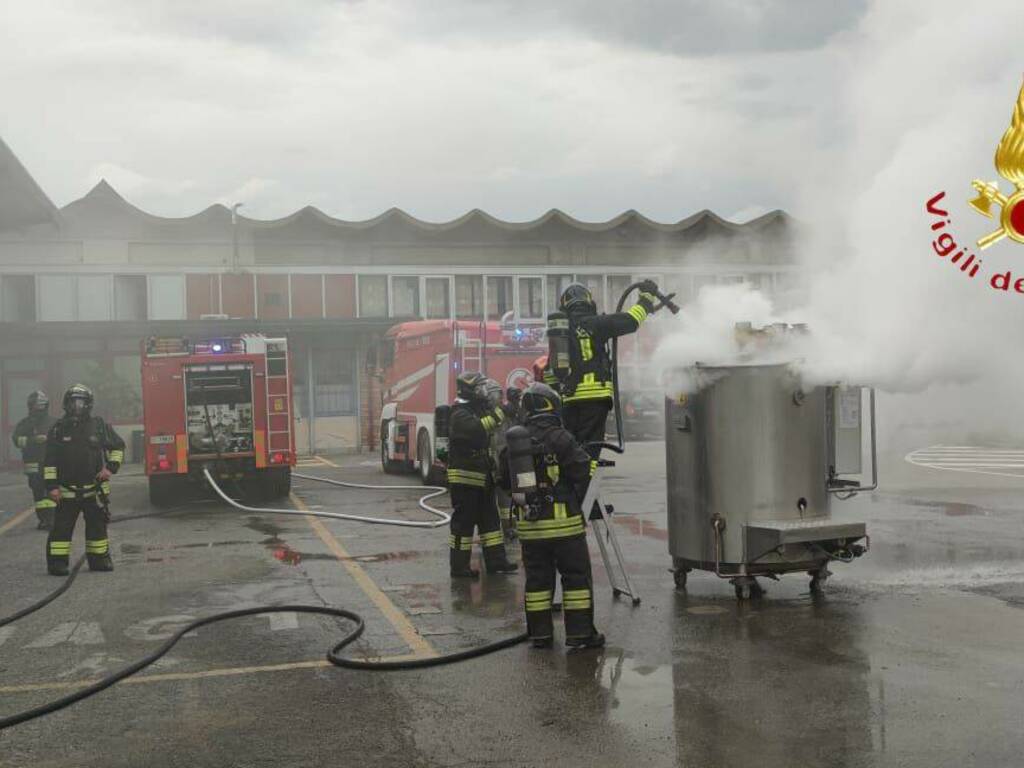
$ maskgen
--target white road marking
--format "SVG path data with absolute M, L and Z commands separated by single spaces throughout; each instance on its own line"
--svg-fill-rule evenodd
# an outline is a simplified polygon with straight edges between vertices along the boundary
M 904 460 L 914 465 L 937 470 L 955 471 L 998 476 L 1024 478 L 1024 449 L 1000 449 L 969 446 L 952 446 L 934 445 L 908 453 Z
M 64 679 L 74 677 L 81 677 L 80 673 L 86 673 L 91 677 L 99 677 L 105 672 L 108 666 L 108 661 L 120 661 L 116 657 L 111 657 L 104 653 L 97 653 L 87 657 L 70 669 L 57 675 L 58 678 Z
M 105 643 L 105 639 L 99 624 L 95 622 L 67 622 L 58 625 L 41 637 L 25 646 L 25 648 L 47 648 L 66 643 L 77 645 L 96 645 Z
M 159 641 L 168 639 L 183 626 L 197 618 L 190 615 L 169 615 L 156 617 L 139 621 L 125 629 L 124 633 L 128 638 L 139 641 Z M 197 633 L 193 631 L 186 634 L 185 637 L 196 637 Z
M 0 647 L 14 634 L 15 630 L 15 626 L 7 626 L 0 629 Z
M 270 628 L 271 631 L 291 630 L 299 628 L 298 617 L 296 613 L 270 613 L 265 615 L 269 618 Z

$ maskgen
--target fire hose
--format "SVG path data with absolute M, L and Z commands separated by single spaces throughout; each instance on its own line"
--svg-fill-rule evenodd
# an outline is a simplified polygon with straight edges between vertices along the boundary
M 328 605 L 286 605 L 262 606 L 217 613 L 194 621 L 181 627 L 155 651 L 111 674 L 68 695 L 27 710 L 0 718 L 0 731 L 58 711 L 99 693 L 153 664 L 169 652 L 182 637 L 199 627 L 246 616 L 274 613 L 301 613 L 327 615 L 347 620 L 354 625 L 326 654 L 327 661 L 337 667 L 369 671 L 393 671 L 419 669 L 456 663 L 496 652 L 527 641 L 528 633 L 523 633 L 469 649 L 435 657 L 396 661 L 363 661 L 340 656 L 342 650 L 357 640 L 365 630 L 364 617 L 353 611 Z M 242 511 L 260 514 L 304 515 L 374 524 L 419 528 L 438 528 L 449 523 L 451 514 L 428 505 L 428 501 L 446 492 L 446 488 L 434 486 L 378 485 L 354 483 L 295 473 L 295 477 L 322 482 L 342 487 L 371 490 L 399 490 L 414 489 L 430 491 L 418 500 L 419 507 L 439 519 L 426 521 L 415 521 L 363 516 L 332 512 L 250 507 L 230 497 L 214 480 L 208 469 L 203 469 L 205 479 L 222 500 Z M 84 555 L 76 562 L 60 587 L 38 601 L 0 620 L 0 627 L 10 624 L 44 607 L 68 590 L 84 563 Z M 164 515 L 174 510 L 114 518 L 111 523 Z

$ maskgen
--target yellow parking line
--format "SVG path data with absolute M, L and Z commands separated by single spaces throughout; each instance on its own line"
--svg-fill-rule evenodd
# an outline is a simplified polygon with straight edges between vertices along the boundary
M 415 658 L 437 657 L 438 653 L 419 633 L 409 619 L 384 593 L 317 517 L 306 516 L 309 524 L 328 548 L 348 571 L 361 589 L 380 611 L 413 652 Z M 298 509 L 305 511 L 310 510 L 301 499 L 293 493 L 290 498 Z
M 337 464 L 324 457 L 317 455 L 316 458 L 322 462 L 327 465 L 336 468 L 340 468 Z
M 34 507 L 29 507 L 16 515 L 10 520 L 0 526 L 0 535 L 16 526 L 22 522 L 34 512 Z

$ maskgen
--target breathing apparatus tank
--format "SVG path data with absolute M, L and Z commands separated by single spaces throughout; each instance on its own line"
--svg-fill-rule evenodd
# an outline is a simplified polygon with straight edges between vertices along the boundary
M 534 520 L 539 517 L 540 509 L 539 491 L 535 466 L 535 453 L 534 442 L 527 428 L 520 425 L 507 429 L 506 436 L 508 467 L 512 493 L 525 495 L 526 503 L 523 513 L 525 520 Z
M 436 407 L 434 413 L 435 451 L 437 458 L 442 461 L 447 462 L 449 444 L 450 426 L 450 415 L 451 409 L 450 405 L 442 404 Z
M 554 374 L 560 381 L 564 381 L 570 374 L 571 362 L 571 353 L 570 324 L 568 315 L 563 312 L 551 312 L 547 318 L 547 334 L 549 351 L 548 360 L 548 366 Z

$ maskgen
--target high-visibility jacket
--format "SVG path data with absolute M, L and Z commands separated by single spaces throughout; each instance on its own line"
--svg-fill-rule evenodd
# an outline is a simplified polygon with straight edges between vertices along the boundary
M 517 525 L 519 538 L 523 541 L 563 538 L 583 534 L 585 530 L 582 505 L 595 465 L 590 456 L 564 427 L 557 416 L 539 416 L 527 420 L 526 427 L 537 447 L 535 462 L 540 500 L 539 516 L 532 520 L 521 519 Z M 503 488 L 512 489 L 506 452 L 499 459 L 499 483 Z
M 12 441 L 21 451 L 25 474 L 35 474 L 41 472 L 41 464 L 45 456 L 47 434 L 56 420 L 45 412 L 34 412 L 18 422 L 12 435 Z
M 447 477 L 449 484 L 484 487 L 493 482 L 492 470 L 491 435 L 505 417 L 500 407 L 490 410 L 458 398 L 451 408 L 449 427 L 449 451 Z
M 644 296 L 626 312 L 591 315 L 570 315 L 570 374 L 560 383 L 563 402 L 567 404 L 581 401 L 611 399 L 614 395 L 608 342 L 612 339 L 635 332 L 654 309 L 650 300 Z
M 63 498 L 75 498 L 80 492 L 84 498 L 94 496 L 97 490 L 108 492 L 108 487 L 97 488 L 97 475 L 105 467 L 112 473 L 116 473 L 123 462 L 125 443 L 112 427 L 101 418 L 92 416 L 78 420 L 65 416 L 55 422 L 48 435 L 43 474 L 47 492 L 59 487 Z

